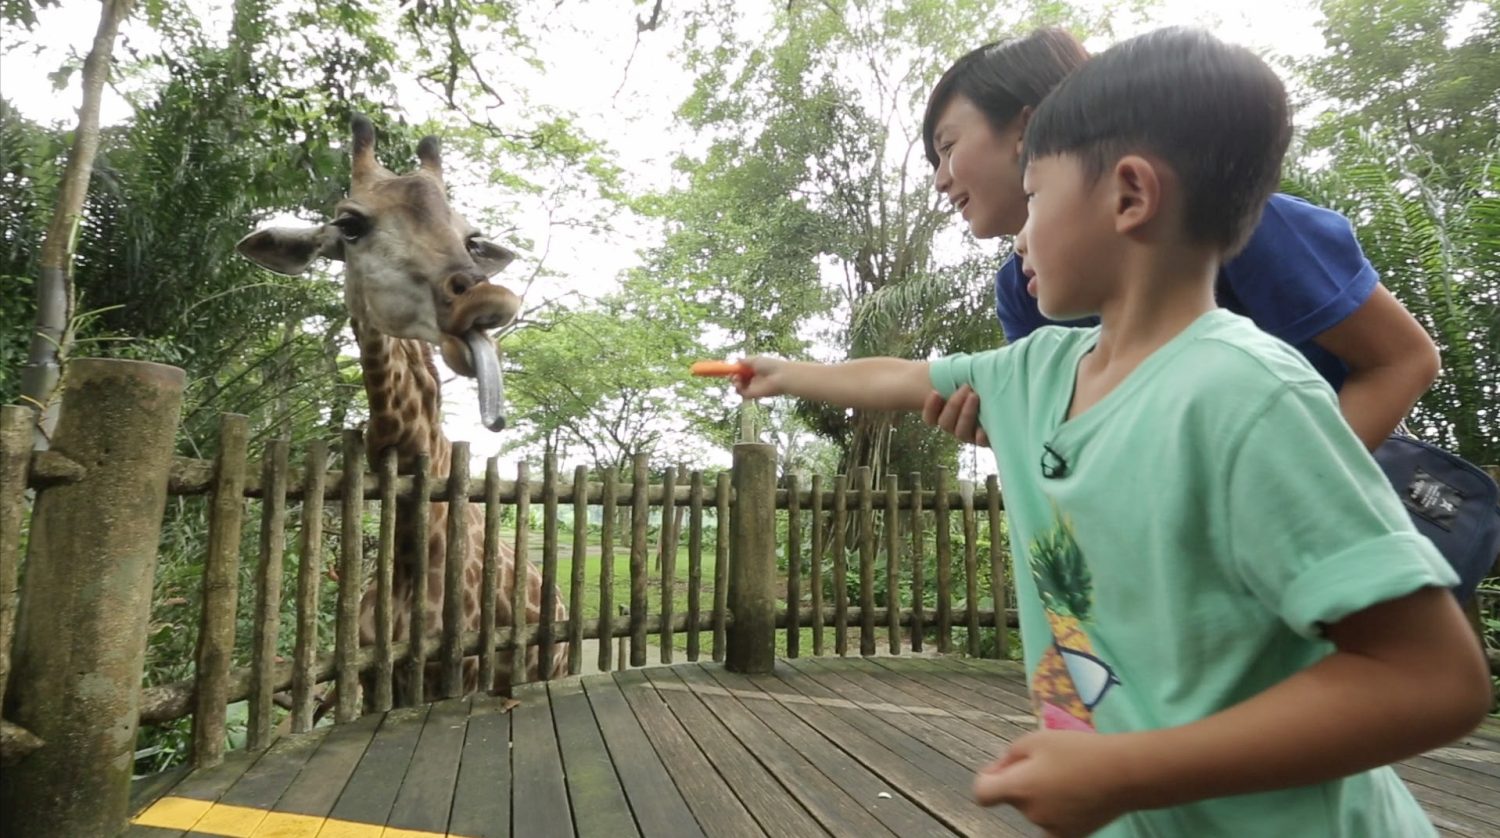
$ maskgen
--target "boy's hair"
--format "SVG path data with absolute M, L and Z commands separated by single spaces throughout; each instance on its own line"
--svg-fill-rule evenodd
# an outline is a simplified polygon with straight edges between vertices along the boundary
M 1043 28 L 1024 36 L 983 45 L 962 56 L 943 74 L 930 93 L 922 128 L 926 157 L 935 168 L 939 161 L 934 142 L 935 124 L 956 94 L 974 102 L 996 131 L 1003 129 L 1027 106 L 1035 108 L 1059 82 L 1088 59 L 1088 53 L 1072 34 L 1060 28 Z
M 1175 27 L 1159 30 L 1124 41 L 1097 55 L 1058 86 L 1033 115 L 1023 142 L 1022 166 L 1038 158 L 1067 154 L 1079 159 L 1093 182 L 1126 154 L 1145 153 L 1163 160 L 1177 175 L 1183 185 L 1185 230 L 1192 240 L 1219 246 L 1227 258 L 1240 250 L 1257 224 L 1265 203 L 1279 183 L 1281 164 L 1291 136 L 1288 101 L 1281 79 L 1247 48 L 1225 44 L 1202 30 Z

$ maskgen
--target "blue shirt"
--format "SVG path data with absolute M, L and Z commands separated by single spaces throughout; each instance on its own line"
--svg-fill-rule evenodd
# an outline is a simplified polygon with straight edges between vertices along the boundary
M 1379 278 L 1358 244 L 1349 221 L 1338 213 L 1280 193 L 1272 195 L 1247 246 L 1220 269 L 1216 290 L 1220 305 L 1250 318 L 1257 326 L 1298 349 L 1336 391 L 1342 386 L 1348 367 L 1336 356 L 1316 344 L 1313 338 L 1347 318 L 1369 298 Z M 997 313 L 1008 341 L 1014 343 L 1044 325 L 1088 326 L 1099 323 L 1097 317 L 1065 322 L 1049 320 L 1039 312 L 1036 299 L 1027 292 L 1019 257 L 1013 255 L 996 274 Z

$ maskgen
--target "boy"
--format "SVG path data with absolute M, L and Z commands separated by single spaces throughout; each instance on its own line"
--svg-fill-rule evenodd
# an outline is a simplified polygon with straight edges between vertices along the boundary
M 864 409 L 920 409 L 931 387 L 947 396 L 964 383 L 976 390 L 1007 498 L 1026 668 L 1042 731 L 1022 738 L 975 778 L 980 802 L 1011 804 L 1054 835 L 1199 836 L 1416 836 L 1435 832 L 1388 763 L 1452 741 L 1479 723 L 1489 702 L 1486 665 L 1450 594 L 1453 572 L 1412 524 L 1370 456 L 1343 421 L 1333 392 L 1297 352 L 1213 303 L 1218 264 L 1242 245 L 1276 183 L 1291 131 L 1285 93 L 1277 76 L 1253 54 L 1194 31 L 1173 28 L 1126 41 L 1091 60 L 1046 98 L 1027 128 L 1023 166 L 1030 213 L 1016 243 L 1037 283 L 1040 308 L 1052 320 L 1098 314 L 1095 329 L 1048 328 L 1003 349 L 929 363 L 877 358 L 830 366 L 757 358 L 737 388 L 747 398 L 786 394 Z

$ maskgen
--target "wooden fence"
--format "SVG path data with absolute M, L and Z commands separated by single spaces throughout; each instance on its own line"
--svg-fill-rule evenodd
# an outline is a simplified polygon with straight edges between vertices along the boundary
M 208 497 L 211 507 L 196 679 L 144 689 L 139 719 L 157 725 L 192 714 L 205 732 L 194 739 L 200 755 L 222 738 L 225 705 L 250 700 L 249 748 L 269 744 L 272 695 L 290 690 L 293 731 L 310 728 L 316 686 L 333 681 L 344 687 L 362 674 L 375 675 L 375 712 L 420 701 L 419 694 L 393 695 L 391 685 L 397 666 L 415 673 L 436 653 L 451 674 L 462 657 L 480 655 L 482 684 L 489 680 L 496 654 L 520 655 L 516 636 L 546 657 L 555 642 L 571 644 L 570 675 L 583 667 L 582 640 L 628 638 L 628 665 L 646 666 L 652 637 L 661 663 L 674 662 L 678 635 L 686 637 L 686 661 L 701 659 L 701 633 L 712 631 L 712 659 L 725 660 L 725 633 L 735 619 L 726 604 L 730 549 L 736 525 L 785 533 L 785 590 L 776 597 L 775 625 L 791 658 L 805 653 L 798 628 L 811 628 L 812 654 L 846 654 L 853 634 L 861 655 L 875 654 L 882 635 L 887 653 L 924 650 L 924 633 L 935 630 L 937 651 L 951 651 L 954 625 L 967 629 L 968 654 L 980 656 L 980 629 L 996 626 L 996 610 L 979 608 L 979 573 L 990 573 L 992 590 L 1005 589 L 1000 539 L 989 537 L 982 570 L 979 564 L 981 518 L 993 533 L 1000 533 L 1000 498 L 992 477 L 986 492 L 949 488 L 944 469 L 934 490 L 900 489 L 894 476 L 875 494 L 867 467 L 829 482 L 815 476 L 806 490 L 794 474 L 773 492 L 775 519 L 737 522 L 731 470 L 718 473 L 711 489 L 701 471 L 679 474 L 669 465 L 654 484 L 646 455 L 636 456 L 628 484 L 610 473 L 593 482 L 581 466 L 565 484 L 549 456 L 537 482 L 523 462 L 515 479 L 501 479 L 493 457 L 483 478 L 469 478 L 466 443 L 455 443 L 454 468 L 444 479 L 396 474 L 393 459 L 367 474 L 358 467 L 364 445 L 358 430 L 344 433 L 342 469 L 329 471 L 327 445 L 313 442 L 301 468 L 290 468 L 287 443 L 274 441 L 261 463 L 243 456 L 243 417 L 226 416 L 217 460 L 173 459 L 168 495 Z M 378 624 L 389 626 L 396 503 L 425 495 L 432 503 L 451 503 L 449 521 L 461 520 L 464 504 L 483 503 L 487 534 L 483 576 L 492 591 L 500 538 L 512 536 L 516 555 L 527 555 L 534 536 L 531 508 L 540 505 L 543 596 L 559 590 L 572 618 L 554 625 L 547 610 L 533 623 L 497 626 L 492 609 L 482 612 L 480 630 L 460 636 L 455 618 L 417 643 L 391 643 L 389 631 L 378 631 L 374 647 L 358 648 L 353 632 L 360 597 L 371 583 L 381 592 Z M 252 664 L 235 670 L 228 666 L 234 647 L 243 508 L 235 496 L 258 502 L 261 527 L 254 571 Z M 320 651 L 316 609 L 323 570 L 324 503 L 339 506 L 337 626 L 332 650 Z M 288 504 L 300 502 L 296 596 L 293 661 L 277 662 Z M 559 509 L 572 509 L 571 575 L 559 580 Z M 363 524 L 372 518 L 380 521 L 373 575 L 363 570 Z M 629 561 L 630 600 L 621 617 L 613 600 L 615 567 Z M 686 613 L 676 613 L 679 546 L 687 545 Z M 904 573 L 913 592 L 935 592 L 936 609 L 928 616 L 922 597 L 898 598 Z M 598 556 L 590 559 L 589 509 L 601 509 Z M 601 671 L 627 662 L 614 660 L 613 644 L 601 641 L 594 660 Z M 936 546 L 936 579 L 925 579 L 924 566 L 930 532 Z M 359 712 L 354 688 L 335 716 L 348 722 Z M 585 609 L 588 573 L 598 578 L 598 609 Z M 449 568 L 461 567 L 464 541 L 449 538 Z M 876 604 L 876 559 L 884 560 L 885 597 Z M 423 623 L 420 591 L 413 599 L 412 626 Z M 660 512 L 660 532 L 654 543 L 648 532 L 653 511 Z M 621 508 L 629 511 L 626 531 L 614 532 Z M 954 584 L 954 556 L 961 556 L 961 589 Z M 712 556 L 713 579 L 703 580 L 704 556 Z M 444 696 L 458 695 L 458 681 L 444 680 Z M 660 580 L 658 599 L 648 598 L 648 581 Z M 992 650 L 1003 656 L 1008 649 L 1002 632 Z M 501 524 L 506 506 L 514 510 L 515 523 Z M 962 521 L 961 538 L 951 536 L 953 518 Z M 658 572 L 647 566 L 653 553 L 661 558 Z M 676 508 L 687 511 L 679 531 Z
M 429 661 L 441 663 L 443 696 L 461 693 L 461 659 L 478 655 L 482 684 L 489 682 L 498 655 L 511 655 L 513 678 L 525 678 L 525 652 L 535 646 L 545 661 L 554 643 L 571 644 L 570 674 L 583 668 L 583 641 L 598 639 L 597 668 L 647 665 L 651 646 L 663 663 L 709 655 L 743 671 L 769 667 L 781 631 L 783 655 L 849 654 L 852 639 L 861 654 L 922 650 L 929 637 L 940 652 L 953 648 L 955 626 L 966 630 L 967 651 L 979 654 L 981 629 L 1006 623 L 1005 607 L 979 608 L 980 573 L 989 573 L 994 591 L 1003 591 L 999 495 L 993 481 L 979 493 L 940 474 L 932 490 L 888 477 L 878 491 L 867 469 L 805 486 L 793 475 L 777 486 L 775 453 L 769 445 L 738 445 L 734 469 L 709 476 L 667 467 L 654 473 L 645 455 L 637 456 L 625 478 L 608 471 L 595 481 L 580 467 L 566 482 L 549 456 L 536 480 L 528 463 L 504 479 L 492 457 L 481 477 L 471 476 L 469 445 L 455 442 L 448 475 L 397 474 L 394 456 L 367 465 L 360 432 L 345 431 L 336 452 L 316 441 L 295 457 L 286 440 L 270 441 L 259 461 L 250 459 L 246 418 L 225 415 L 212 461 L 170 456 L 170 435 L 156 434 L 157 456 L 131 476 L 133 494 L 152 498 L 131 516 L 139 532 L 90 531 L 84 522 L 111 520 L 94 466 L 127 454 L 140 430 L 118 423 L 122 414 L 176 428 L 176 402 L 148 413 L 135 404 L 102 409 L 98 388 L 128 389 L 138 383 L 128 362 L 80 362 L 69 423 L 46 452 L 30 452 L 29 410 L 5 407 L 0 493 L 0 581 L 14 594 L 25 508 L 33 507 L 27 596 L 37 602 L 69 597 L 68 617 L 61 623 L 23 615 L 24 679 L 40 684 L 57 661 L 69 660 L 97 614 L 114 614 L 108 637 L 127 640 L 133 656 L 112 681 L 134 713 L 130 729 L 192 717 L 193 764 L 213 765 L 224 757 L 228 706 L 248 702 L 247 748 L 266 748 L 274 737 L 275 705 L 289 706 L 291 731 L 308 730 L 321 686 L 337 686 L 336 722 L 348 722 L 361 714 L 360 681 L 372 684 L 371 711 L 421 701 L 419 676 L 404 679 L 415 690 L 395 694 L 396 671 L 418 674 Z M 450 527 L 464 520 L 464 506 L 482 505 L 485 528 L 482 603 L 492 603 L 502 539 L 524 558 L 539 535 L 544 602 L 559 591 L 571 617 L 555 624 L 548 608 L 537 623 L 526 623 L 523 598 L 510 625 L 496 625 L 493 606 L 482 609 L 480 630 L 461 635 L 456 596 L 445 603 L 443 631 L 423 631 L 424 573 L 417 573 L 410 642 L 391 642 L 396 505 L 419 498 L 450 505 Z M 155 556 L 167 500 L 203 506 L 208 529 L 192 678 L 140 689 Z M 89 559 L 101 537 L 134 559 L 112 569 L 134 593 L 122 600 L 109 590 L 79 589 L 79 580 L 105 571 Z M 21 712 L 13 721 L 48 740 L 65 726 L 104 722 Z M 333 638 L 320 636 L 318 610 L 327 563 L 337 576 Z M 376 644 L 359 646 L 359 599 L 371 585 L 377 590 Z M 445 590 L 458 588 L 467 540 L 449 534 Z M 249 665 L 234 667 L 240 608 L 250 609 Z M 616 567 L 628 561 L 629 602 L 614 601 Z M 686 608 L 677 608 L 679 545 L 686 545 Z M 15 597 L 6 595 L 0 645 L 9 650 Z M 559 539 L 562 509 L 572 509 L 572 547 Z M 597 554 L 590 552 L 590 510 L 600 512 Z M 65 702 L 73 684 L 48 684 L 51 700 Z M 589 575 L 598 579 L 597 609 L 586 607 Z M 628 660 L 615 660 L 614 638 L 628 640 Z M 560 579 L 559 558 L 571 550 L 570 572 Z M 294 572 L 284 573 L 289 544 L 297 559 Z M 69 568 L 55 577 L 37 571 L 47 565 Z M 377 532 L 367 561 L 366 524 Z M 290 633 L 291 661 L 277 657 Z M 990 651 L 1007 654 L 1004 631 Z M 336 519 L 336 539 L 324 539 L 329 519 Z M 281 620 L 287 598 L 295 604 L 295 616 Z M 648 597 L 648 582 L 659 580 L 659 597 Z M 650 518 L 661 522 L 653 544 Z M 80 449 L 81 435 L 97 444 Z

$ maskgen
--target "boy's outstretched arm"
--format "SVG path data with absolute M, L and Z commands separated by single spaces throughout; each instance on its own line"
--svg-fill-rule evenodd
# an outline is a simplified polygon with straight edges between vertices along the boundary
M 1128 811 L 1181 805 L 1203 799 L 1316 784 L 1380 766 L 1444 745 L 1472 730 L 1487 713 L 1491 699 L 1487 667 L 1471 631 L 1448 590 L 1427 588 L 1365 609 L 1330 626 L 1326 632 L 1338 651 L 1265 692 L 1198 722 L 1156 731 L 1105 735 L 1057 731 L 1032 734 L 1018 740 L 1001 759 L 981 770 L 975 782 L 975 794 L 983 804 L 1009 803 L 1056 835 L 1085 835 Z
M 851 408 L 873 410 L 920 410 L 932 388 L 928 362 L 891 358 L 867 358 L 836 364 L 791 361 L 766 357 L 754 357 L 745 360 L 754 372 L 750 378 L 736 380 L 736 389 L 745 399 L 785 395 Z

